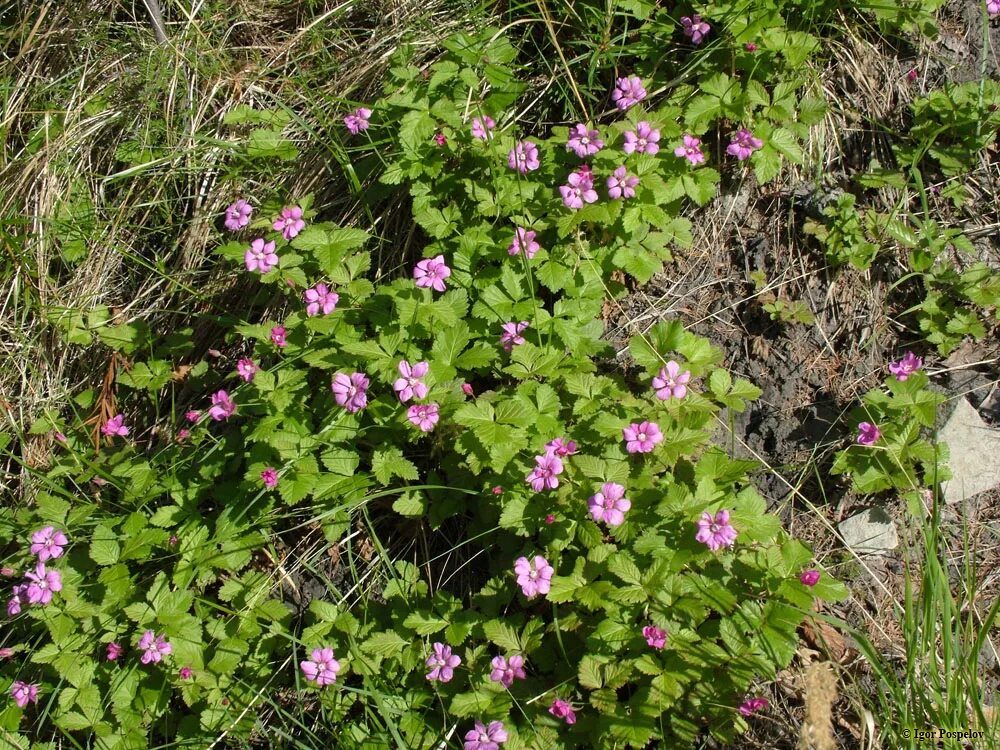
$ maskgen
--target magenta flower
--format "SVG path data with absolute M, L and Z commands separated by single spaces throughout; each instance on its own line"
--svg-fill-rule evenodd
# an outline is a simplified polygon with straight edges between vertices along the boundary
M 65 434 L 59 431 L 55 431 L 53 434 L 55 439 L 63 444 L 67 443 L 67 438 Z
M 744 45 L 746 51 L 751 53 L 756 52 L 758 48 L 756 44 L 752 42 L 749 42 Z
M 314 682 L 319 688 L 336 682 L 337 674 L 341 668 L 339 661 L 335 659 L 333 648 L 315 648 L 311 655 L 311 660 L 304 660 L 300 662 L 300 667 L 306 680 Z
M 248 225 L 253 210 L 251 205 L 245 199 L 239 199 L 226 208 L 225 213 L 225 217 L 224 224 L 225 228 L 234 232 Z
M 425 360 L 412 365 L 408 361 L 404 360 L 399 363 L 398 368 L 401 377 L 394 381 L 393 386 L 401 402 L 405 403 L 412 399 L 424 399 L 428 393 L 428 386 L 421 380 L 427 373 L 430 367 Z
M 609 482 L 602 485 L 601 490 L 590 497 L 588 501 L 588 508 L 595 522 L 603 522 L 612 527 L 616 527 L 622 524 L 625 519 L 624 513 L 631 508 L 631 501 L 624 497 L 625 489 L 622 485 Z
M 357 109 L 351 114 L 346 115 L 343 121 L 349 132 L 353 135 L 357 135 L 360 131 L 369 129 L 369 119 L 372 113 L 371 109 L 362 107 Z
M 451 269 L 446 265 L 443 254 L 436 257 L 419 261 L 412 272 L 417 287 L 424 288 L 431 288 L 441 293 L 446 290 L 445 280 L 451 276 Z
M 13 682 L 10 692 L 17 706 L 22 709 L 26 707 L 29 702 L 33 703 L 37 703 L 38 697 L 38 684 L 29 684 L 19 680 Z
M 491 491 L 493 495 L 498 496 L 502 494 L 503 492 L 503 487 L 499 485 L 497 485 L 493 487 L 492 486 Z
M 103 425 L 100 431 L 107 436 L 119 436 L 124 437 L 129 435 L 129 428 L 124 425 L 124 418 L 123 414 L 118 414 Z
M 538 169 L 540 165 L 539 152 L 537 145 L 529 141 L 518 141 L 515 146 L 508 154 L 508 165 L 510 169 L 514 169 L 523 174 Z
M 463 383 L 461 387 L 464 394 L 468 397 L 474 397 L 474 391 L 472 386 L 468 383 Z
M 802 572 L 800 576 L 800 582 L 807 587 L 813 587 L 818 583 L 821 577 L 821 572 L 814 569 L 810 569 Z
M 47 526 L 31 534 L 31 544 L 29 548 L 30 553 L 37 555 L 40 562 L 44 562 L 62 556 L 65 547 L 68 543 L 68 538 L 61 530 L 57 530 L 52 526 Z
M 453 654 L 451 648 L 437 641 L 432 646 L 432 654 L 426 659 L 426 666 L 431 667 L 431 671 L 426 676 L 427 681 L 438 681 L 446 684 L 453 678 L 454 668 L 461 664 L 461 658 Z
M 987 0 L 987 8 L 989 16 L 992 18 L 1000 15 L 1000 0 Z
M 580 209 L 586 204 L 593 203 L 598 200 L 598 194 L 593 188 L 593 176 L 589 168 L 585 166 L 573 172 L 567 177 L 567 184 L 560 186 L 559 190 L 564 204 L 567 208 Z
M 503 332 L 500 337 L 500 342 L 506 352 L 510 352 L 515 345 L 520 345 L 525 343 L 525 339 L 520 334 L 529 327 L 528 322 L 522 321 L 518 323 L 514 322 L 503 323 L 501 326 Z
M 487 727 L 481 721 L 475 721 L 474 728 L 465 734 L 463 750 L 499 750 L 499 745 L 507 741 L 508 735 L 500 721 L 491 721 Z
M 481 140 L 489 140 L 492 136 L 492 131 L 496 124 L 492 117 L 485 115 L 482 118 L 476 117 L 471 120 L 471 132 L 474 139 Z
M 366 407 L 368 398 L 367 393 L 369 385 L 369 378 L 361 372 L 355 372 L 349 375 L 337 372 L 331 384 L 331 389 L 338 405 L 343 406 L 349 413 L 354 413 Z
M 626 443 L 626 449 L 628 453 L 649 453 L 653 451 L 656 445 L 663 441 L 663 436 L 657 424 L 653 422 L 644 421 L 640 423 L 634 423 L 623 429 L 623 438 Z
M 858 426 L 859 433 L 857 439 L 857 443 L 866 446 L 871 446 L 880 439 L 881 433 L 878 427 L 874 424 L 867 422 L 861 422 Z
M 0 650 L 0 660 L 5 660 L 11 658 L 15 653 L 15 649 L 8 647 L 2 647 Z
M 193 675 L 193 671 L 191 667 L 187 666 L 183 666 L 179 671 L 179 675 L 181 679 L 186 680 L 191 679 Z
M 622 165 L 615 169 L 612 175 L 607 178 L 606 182 L 610 199 L 631 198 L 635 196 L 635 188 L 639 183 L 639 177 L 627 175 L 626 168 Z
M 273 467 L 267 467 L 260 474 L 261 479 L 267 488 L 274 488 L 278 483 L 278 477 L 276 469 Z
M 106 651 L 106 660 L 114 662 L 118 660 L 124 651 L 123 647 L 118 642 L 111 642 L 107 644 Z
M 550 590 L 552 577 L 554 573 L 554 569 L 545 558 L 536 554 L 531 561 L 523 556 L 516 560 L 514 569 L 516 576 L 516 583 L 521 586 L 523 595 L 530 599 L 538 595 L 546 595 Z
M 209 410 L 209 416 L 216 421 L 222 421 L 227 419 L 235 413 L 236 409 L 236 403 L 225 390 L 220 390 L 212 395 L 211 399 L 212 405 Z
M 270 333 L 270 339 L 273 345 L 279 348 L 283 348 L 287 346 L 286 334 L 287 332 L 283 326 L 276 326 L 271 328 Z
M 306 312 L 307 316 L 315 316 L 320 314 L 327 315 L 334 311 L 339 301 L 339 295 L 328 288 L 326 284 L 318 283 L 313 287 L 305 290 L 303 294 L 304 300 L 306 304 Z
M 190 423 L 196 423 L 200 418 L 202 414 L 198 411 L 194 410 L 190 410 L 185 413 L 185 419 Z
M 708 512 L 703 513 L 701 519 L 697 522 L 698 530 L 696 537 L 697 541 L 706 544 L 711 551 L 716 551 L 722 547 L 731 547 L 734 543 L 737 536 L 737 530 L 729 523 L 730 512 L 724 509 L 718 511 L 714 517 Z
M 735 156 L 738 160 L 743 161 L 750 157 L 753 152 L 763 146 L 763 141 L 759 138 L 755 137 L 749 130 L 742 128 L 732 136 L 731 141 L 726 150 L 728 154 Z
M 691 374 L 686 370 L 682 371 L 680 365 L 671 359 L 652 381 L 652 386 L 656 393 L 657 398 L 661 400 L 680 399 L 684 398 L 687 392 L 687 387 Z
M 604 144 L 599 137 L 599 131 L 596 129 L 589 129 L 582 123 L 576 125 L 570 129 L 569 136 L 566 146 L 567 150 L 571 150 L 575 152 L 578 157 L 583 158 L 594 154 L 603 148 Z
M 421 404 L 411 406 L 407 411 L 407 417 L 410 422 L 424 433 L 432 431 L 439 420 L 439 406 L 435 403 Z
M 258 238 L 253 240 L 250 247 L 246 252 L 244 257 L 246 267 L 248 271 L 257 271 L 262 274 L 269 272 L 278 265 L 278 257 L 275 251 L 276 245 L 274 241 L 266 241 L 262 238 Z
M 701 139 L 688 135 L 683 135 L 683 146 L 679 146 L 673 151 L 677 157 L 686 158 L 691 164 L 696 166 L 705 162 L 705 156 L 700 147 Z
M 578 452 L 576 442 L 572 440 L 565 441 L 561 438 L 557 438 L 545 444 L 546 454 L 557 456 L 561 458 L 576 454 Z
M 185 428 L 181 428 L 176 434 L 176 438 L 177 442 L 184 442 L 188 438 L 189 438 L 191 433 L 189 429 Z
M 706 22 L 704 22 L 698 14 L 691 17 L 683 16 L 680 20 L 683 30 L 684 35 L 691 39 L 693 44 L 698 45 L 711 30 L 711 26 Z
M 61 573 L 57 570 L 46 570 L 45 563 L 38 563 L 34 571 L 26 571 L 25 576 L 28 588 L 24 591 L 29 603 L 45 605 L 51 602 L 54 593 L 62 590 Z
M 534 257 L 537 252 L 541 247 L 539 243 L 535 241 L 536 233 L 537 232 L 518 227 L 515 231 L 513 239 L 511 243 L 508 247 L 508 255 L 514 256 L 521 252 L 530 260 Z
M 513 683 L 514 679 L 526 679 L 526 673 L 523 667 L 524 663 L 524 658 L 520 655 L 513 655 L 509 660 L 502 656 L 498 656 L 492 659 L 491 663 L 492 669 L 489 677 L 492 681 L 501 683 L 504 687 L 509 689 Z
M 639 77 L 634 75 L 617 79 L 615 88 L 612 92 L 612 99 L 620 111 L 625 111 L 645 98 L 647 94 Z
M 20 584 L 12 587 L 12 598 L 8 601 L 7 608 L 8 616 L 12 617 L 20 613 L 23 607 L 27 606 L 30 602 L 27 595 L 28 584 Z
M 140 660 L 142 664 L 159 663 L 163 657 L 172 653 L 172 646 L 166 639 L 164 635 L 156 635 L 153 630 L 146 630 L 139 640 L 138 648 L 143 651 Z
M 572 725 L 576 723 L 576 715 L 570 704 L 566 701 L 556 698 L 548 710 L 548 712 L 557 718 L 564 719 L 567 725 Z
M 661 628 L 654 626 L 645 626 L 642 630 L 642 634 L 649 646 L 656 649 L 664 649 L 668 635 L 667 631 Z
M 560 459 L 554 455 L 546 453 L 535 457 L 536 467 L 526 476 L 526 482 L 530 484 L 534 491 L 538 492 L 548 489 L 556 489 L 559 484 L 558 476 L 563 470 L 563 465 Z
M 554 514 L 547 514 L 544 520 L 547 525 L 551 525 L 555 522 L 556 518 Z
M 289 241 L 296 237 L 305 227 L 305 222 L 302 218 L 303 214 L 303 208 L 297 206 L 285 207 L 280 211 L 279 216 L 273 223 L 273 229 L 281 232 L 285 240 Z
M 896 376 L 897 381 L 904 382 L 908 379 L 908 377 L 922 368 L 923 363 L 922 359 L 918 357 L 910 351 L 907 351 L 903 357 L 897 362 L 891 362 L 888 366 L 890 373 Z
M 246 358 L 241 358 L 237 364 L 237 371 L 240 377 L 246 382 L 252 382 L 256 374 L 260 369 L 252 359 Z
M 746 699 L 740 706 L 738 710 L 742 716 L 747 717 L 756 712 L 765 709 L 769 706 L 769 702 L 766 698 L 760 697 Z
M 440 147 L 446 146 L 447 140 L 446 136 L 443 133 L 437 132 L 433 138 L 436 144 Z
M 626 131 L 624 134 L 624 141 L 623 150 L 626 154 L 637 153 L 645 153 L 651 155 L 655 155 L 659 150 L 659 145 L 660 133 L 659 129 L 653 129 L 649 123 L 645 121 L 637 122 L 636 131 Z

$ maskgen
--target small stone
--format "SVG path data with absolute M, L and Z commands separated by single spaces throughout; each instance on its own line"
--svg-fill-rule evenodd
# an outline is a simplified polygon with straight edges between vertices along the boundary
M 948 463 L 953 478 L 942 482 L 942 490 L 946 503 L 954 504 L 1000 485 L 1000 430 L 992 428 L 982 420 L 977 411 L 962 397 L 958 397 L 954 411 L 938 434 L 938 441 L 948 444 L 950 455 Z
M 881 554 L 896 548 L 899 543 L 898 533 L 892 519 L 882 508 L 871 508 L 846 519 L 837 526 L 846 546 L 860 554 Z

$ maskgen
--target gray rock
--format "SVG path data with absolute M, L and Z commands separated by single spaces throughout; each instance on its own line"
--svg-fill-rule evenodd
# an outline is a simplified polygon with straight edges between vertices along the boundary
M 1000 485 L 1000 430 L 992 428 L 982 420 L 977 411 L 962 397 L 958 397 L 953 413 L 938 434 L 938 440 L 947 444 L 951 453 L 948 463 L 953 478 L 942 483 L 943 494 L 947 504 L 953 504 Z
M 859 554 L 881 554 L 896 548 L 899 543 L 898 533 L 890 516 L 882 508 L 870 508 L 846 519 L 838 525 L 838 529 L 847 547 Z

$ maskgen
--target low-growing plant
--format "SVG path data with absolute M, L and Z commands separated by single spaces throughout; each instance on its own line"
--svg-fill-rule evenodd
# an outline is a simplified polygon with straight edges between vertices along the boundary
M 844 193 L 836 197 L 835 201 L 823 209 L 823 214 L 827 220 L 823 222 L 811 220 L 806 221 L 803 228 L 804 233 L 814 236 L 823 248 L 828 260 L 834 267 L 848 263 L 861 270 L 869 269 L 878 251 L 878 245 L 870 241 L 866 230 L 865 219 L 855 206 L 856 198 L 853 194 Z

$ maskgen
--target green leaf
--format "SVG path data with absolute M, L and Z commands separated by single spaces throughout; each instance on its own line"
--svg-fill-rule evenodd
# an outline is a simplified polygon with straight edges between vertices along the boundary
M 416 467 L 412 462 L 405 458 L 399 448 L 392 446 L 384 449 L 375 451 L 372 458 L 372 470 L 379 482 L 384 485 L 388 485 L 394 476 L 405 480 L 416 481 L 419 475 Z
M 98 525 L 93 532 L 89 553 L 92 560 L 99 565 L 107 566 L 112 565 L 119 560 L 121 553 L 121 547 L 114 531 L 105 525 Z

